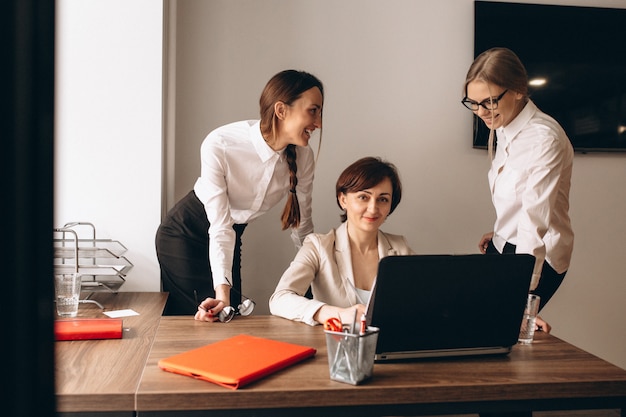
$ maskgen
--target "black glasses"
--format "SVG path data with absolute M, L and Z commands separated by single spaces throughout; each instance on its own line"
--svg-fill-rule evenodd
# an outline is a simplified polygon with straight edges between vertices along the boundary
M 231 306 L 225 306 L 218 314 L 218 320 L 223 323 L 228 323 L 233 319 L 235 315 L 247 316 L 251 314 L 254 310 L 255 306 L 255 302 L 251 299 L 247 297 L 231 285 L 228 279 L 226 280 L 231 287 L 231 289 L 241 296 L 243 300 L 236 308 Z M 199 306 L 197 298 L 197 292 L 194 290 L 195 305 Z
M 468 98 L 467 96 L 460 101 L 465 107 L 474 112 L 478 111 L 480 106 L 487 110 L 494 110 L 498 108 L 498 103 L 508 91 L 508 89 L 506 89 L 498 96 L 494 98 L 486 99 L 479 103 Z
M 255 306 L 255 302 L 241 293 L 241 292 L 234 288 L 230 282 L 226 279 L 232 290 L 242 297 L 243 301 L 235 308 L 231 306 L 227 306 L 222 309 L 218 314 L 218 318 L 220 322 L 227 323 L 233 319 L 235 315 L 248 316 L 253 312 Z

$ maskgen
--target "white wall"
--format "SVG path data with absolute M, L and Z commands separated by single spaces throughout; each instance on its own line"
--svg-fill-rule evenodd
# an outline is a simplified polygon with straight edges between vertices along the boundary
M 174 37 L 165 42 L 172 58 L 167 64 L 172 82 L 167 90 L 167 175 L 164 193 L 167 208 L 189 191 L 199 173 L 199 145 L 209 130 L 229 121 L 258 117 L 258 97 L 265 82 L 277 71 L 291 67 L 309 71 L 320 77 L 326 86 L 323 144 L 316 172 L 313 213 L 317 231 L 324 232 L 340 223 L 334 199 L 334 183 L 342 168 L 363 155 L 379 155 L 398 165 L 406 191 L 402 202 L 383 229 L 404 234 L 418 253 L 474 253 L 481 233 L 491 230 L 493 215 L 486 183 L 487 158 L 484 151 L 471 149 L 471 115 L 460 104 L 462 82 L 473 55 L 473 1 L 355 0 L 263 0 L 166 0 L 171 15 L 165 16 Z M 86 180 L 73 177 L 67 167 L 57 174 L 57 217 L 61 220 L 91 219 L 129 246 L 135 267 L 123 289 L 155 290 L 159 279 L 153 244 L 159 213 L 160 145 L 160 89 L 141 89 L 141 105 L 128 109 L 135 81 L 117 75 L 117 83 L 104 88 L 91 80 L 104 80 L 118 71 L 99 59 L 102 53 L 115 61 L 122 53 L 128 66 L 150 80 L 148 84 L 160 88 L 158 52 L 145 52 L 161 35 L 156 8 L 150 1 L 126 0 L 123 14 L 109 8 L 112 2 L 61 0 L 80 10 L 81 25 L 73 24 L 74 36 L 86 31 L 94 40 L 64 39 L 82 50 L 62 56 L 59 93 L 63 124 L 58 126 L 59 160 L 66 164 L 79 154 L 83 173 L 98 172 L 87 177 L 109 192 L 124 194 L 112 204 L 89 188 Z M 576 235 L 574 259 L 565 282 L 542 315 L 554 326 L 554 334 L 626 369 L 626 308 L 623 299 L 626 289 L 623 271 L 626 193 L 622 183 L 626 175 L 626 155 L 590 154 L 576 155 L 571 198 L 571 213 Z M 249 225 L 244 235 L 243 259 L 244 293 L 257 301 L 257 312 L 266 313 L 268 296 L 295 253 L 287 233 L 279 231 L 279 208 Z M 553 4 L 588 5 L 626 8 L 626 0 L 571 0 L 549 2 Z M 80 89 L 94 92 L 121 107 L 104 111 L 93 100 L 81 101 Z M 111 143 L 123 143 L 130 155 L 114 168 L 102 161 L 117 155 Z M 526 30 L 521 22 L 499 22 L 501 30 Z M 123 23 L 128 7 L 137 21 L 131 26 Z M 110 175 L 115 175 L 115 187 L 108 186 Z M 81 195 L 73 193 L 79 183 Z M 98 77 L 82 75 L 94 71 Z M 91 52 L 96 44 L 101 53 Z
M 58 0 L 57 4 L 55 134 L 55 228 L 70 222 L 83 221 L 95 224 L 97 238 L 118 240 L 128 248 L 127 256 L 133 266 L 122 289 L 128 291 L 137 290 L 156 291 L 160 289 L 159 270 L 154 249 L 154 236 L 160 220 L 161 189 L 163 6 L 161 1 L 145 0 Z M 76 229 L 86 238 L 91 238 L 89 227 Z

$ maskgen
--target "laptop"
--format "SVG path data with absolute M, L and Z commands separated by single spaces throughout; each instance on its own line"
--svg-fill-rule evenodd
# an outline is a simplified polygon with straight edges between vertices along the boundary
M 380 328 L 375 357 L 377 362 L 440 357 L 507 354 L 517 342 L 535 260 L 534 256 L 522 254 L 500 255 L 469 254 L 465 255 L 417 255 L 385 257 L 380 261 L 377 278 L 368 303 L 366 316 L 369 325 Z

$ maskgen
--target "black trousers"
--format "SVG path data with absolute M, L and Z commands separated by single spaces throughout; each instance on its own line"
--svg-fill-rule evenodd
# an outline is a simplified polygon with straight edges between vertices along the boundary
M 198 303 L 208 297 L 215 297 L 213 282 L 209 258 L 209 242 L 208 231 L 209 225 L 204 207 L 192 190 L 171 209 L 157 231 L 155 240 L 157 256 L 161 270 L 161 282 L 163 291 L 170 292 L 163 315 L 193 315 L 197 310 Z M 236 239 L 232 271 L 231 305 L 236 306 L 241 302 L 241 237 L 246 225 L 236 225 L 232 226 L 236 233 Z
M 540 296 L 540 302 L 539 311 L 543 308 L 556 292 L 560 286 L 567 272 L 559 274 L 549 265 L 547 261 L 544 261 L 541 275 L 539 283 L 536 289 L 531 292 Z M 510 254 L 514 254 L 516 249 L 515 245 L 506 242 L 502 255 Z M 487 254 L 500 254 L 491 241 L 490 241 L 486 251 Z

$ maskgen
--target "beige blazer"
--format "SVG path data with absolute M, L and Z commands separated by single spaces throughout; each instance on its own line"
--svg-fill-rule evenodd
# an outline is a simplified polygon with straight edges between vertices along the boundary
M 269 301 L 269 306 L 271 314 L 313 325 L 319 324 L 312 318 L 318 309 L 326 304 L 343 308 L 349 307 L 359 303 L 354 285 L 350 248 L 347 231 L 347 225 L 345 221 L 342 225 L 326 234 L 309 234 L 305 239 L 302 247 L 281 278 Z M 380 258 L 392 255 L 405 255 L 414 254 L 403 236 L 387 234 L 379 230 L 378 235 L 378 250 Z M 313 295 L 312 301 L 304 296 L 310 285 Z

